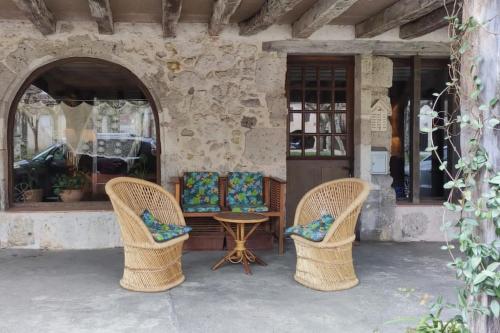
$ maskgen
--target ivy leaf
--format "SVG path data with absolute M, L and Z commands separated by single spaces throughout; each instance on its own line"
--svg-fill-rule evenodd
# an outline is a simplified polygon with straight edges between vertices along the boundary
M 492 118 L 488 120 L 488 124 L 490 127 L 494 127 L 500 123 L 500 121 L 496 118 Z
M 477 275 L 474 279 L 473 281 L 473 285 L 477 285 L 484 281 L 488 276 L 489 275 L 485 272 L 487 271 L 483 271 Z
M 497 175 L 490 179 L 489 182 L 491 184 L 500 186 L 500 174 L 497 174 Z
M 475 257 L 472 257 L 470 261 L 472 268 L 473 269 L 474 269 L 481 263 L 482 259 L 482 258 L 478 256 L 473 256 Z
M 445 161 L 439 166 L 439 170 L 442 171 L 446 168 L 447 164 L 447 161 Z
M 498 318 L 500 314 L 500 305 L 496 299 L 493 299 L 490 304 L 490 309 L 492 313 L 495 318 Z
M 495 262 L 491 264 L 485 269 L 492 272 L 493 272 L 500 266 L 500 262 Z
M 489 103 L 490 107 L 492 108 L 496 107 L 495 106 L 498 102 L 498 98 L 496 97 L 492 99 L 491 99 Z

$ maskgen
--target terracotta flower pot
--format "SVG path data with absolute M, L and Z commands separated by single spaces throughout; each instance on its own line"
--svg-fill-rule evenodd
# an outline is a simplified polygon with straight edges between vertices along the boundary
M 59 195 L 61 200 L 64 202 L 76 202 L 80 201 L 83 197 L 84 193 L 82 189 L 76 189 L 78 190 L 72 189 L 62 190 Z
M 24 193 L 24 202 L 41 202 L 43 199 L 43 189 L 32 189 L 30 190 L 26 190 Z

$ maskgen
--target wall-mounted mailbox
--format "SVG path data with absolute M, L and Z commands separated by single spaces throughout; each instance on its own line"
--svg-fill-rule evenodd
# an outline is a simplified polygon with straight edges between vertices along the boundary
M 372 174 L 376 174 L 387 175 L 389 172 L 389 155 L 388 151 L 384 148 L 381 148 L 373 147 L 371 153 L 371 172 Z

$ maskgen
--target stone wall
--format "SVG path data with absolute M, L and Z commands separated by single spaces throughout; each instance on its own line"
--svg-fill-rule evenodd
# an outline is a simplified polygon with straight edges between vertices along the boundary
M 6 207 L 6 185 L 7 137 L 6 132 L 9 107 L 21 84 L 35 69 L 56 60 L 71 57 L 92 57 L 106 60 L 122 65 L 133 72 L 146 86 L 152 94 L 159 111 L 160 135 L 162 150 L 162 183 L 167 187 L 170 177 L 178 175 L 187 170 L 210 170 L 224 173 L 233 170 L 255 170 L 270 175 L 284 178 L 286 166 L 286 100 L 284 96 L 286 65 L 286 55 L 261 51 L 261 40 L 254 38 L 215 38 L 207 36 L 206 25 L 181 25 L 178 39 L 163 39 L 158 25 L 135 25 L 117 27 L 117 33 L 109 36 L 99 35 L 92 23 L 58 23 L 58 33 L 44 38 L 27 22 L 0 22 L 0 123 L 0 178 L 0 210 Z

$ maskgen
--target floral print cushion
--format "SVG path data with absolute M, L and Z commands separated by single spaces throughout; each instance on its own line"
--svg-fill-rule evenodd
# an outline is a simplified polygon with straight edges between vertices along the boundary
M 228 186 L 227 201 L 230 207 L 250 207 L 263 206 L 263 177 L 261 173 L 253 172 L 231 172 L 228 176 Z
M 197 205 L 219 205 L 219 175 L 215 172 L 188 172 L 184 174 L 183 183 L 183 207 Z
M 268 207 L 264 205 L 247 206 L 243 205 L 238 205 L 236 206 L 232 206 L 231 209 L 232 212 L 257 212 L 255 213 L 262 212 L 266 212 L 268 211 Z
M 183 205 L 183 211 L 186 212 L 217 212 L 221 211 L 220 207 L 217 205 Z
M 327 233 L 329 229 L 335 220 L 335 218 L 330 214 L 326 214 L 321 216 L 321 218 L 304 225 L 299 225 L 290 227 L 285 230 L 285 235 L 289 235 L 293 234 L 298 235 L 312 241 L 319 242 L 323 240 Z
M 153 215 L 150 211 L 146 209 L 140 216 L 144 223 L 148 228 L 153 238 L 157 242 L 164 242 L 183 235 L 188 233 L 193 229 L 188 226 L 177 225 L 173 224 L 164 224 L 159 222 Z

